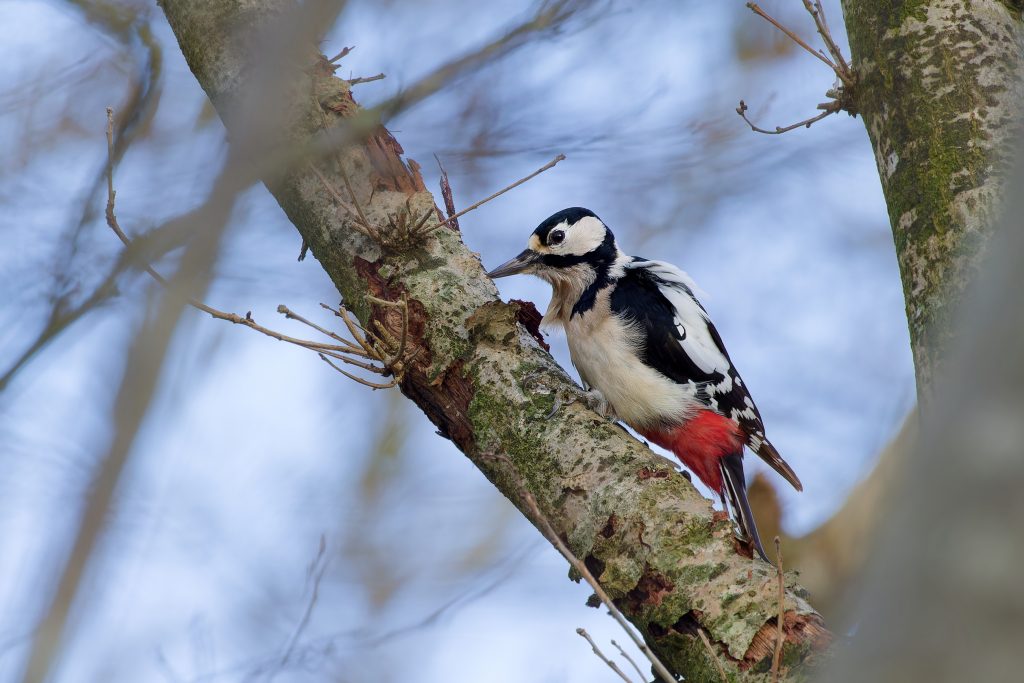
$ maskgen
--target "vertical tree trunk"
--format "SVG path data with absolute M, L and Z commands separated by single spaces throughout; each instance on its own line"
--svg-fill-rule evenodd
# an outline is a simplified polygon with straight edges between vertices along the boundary
M 953 322 L 966 285 L 975 278 L 986 245 L 996 223 L 1024 95 L 1022 57 L 1024 34 L 1019 3 L 995 0 L 842 0 L 855 70 L 860 80 L 854 97 L 873 146 L 891 222 L 904 291 L 920 401 L 928 403 L 932 381 L 956 332 Z
M 907 468 L 914 473 L 913 481 L 889 507 L 885 525 L 870 548 L 872 563 L 856 615 L 863 626 L 825 679 L 831 683 L 977 682 L 1008 683 L 1024 680 L 1020 653 L 1024 642 L 1024 591 L 1020 575 L 1024 560 L 1024 419 L 1024 310 L 1019 301 L 1024 282 L 1024 231 L 1020 230 L 1024 206 L 1024 159 L 1021 155 L 1005 215 L 984 262 L 986 268 L 970 291 L 958 321 L 972 332 L 957 339 L 945 369 L 937 379 L 936 399 L 927 407 L 923 442 L 908 455 Z

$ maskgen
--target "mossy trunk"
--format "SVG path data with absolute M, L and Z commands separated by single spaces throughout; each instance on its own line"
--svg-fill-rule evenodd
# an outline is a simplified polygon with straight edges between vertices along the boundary
M 862 115 L 873 147 L 888 208 L 903 285 L 920 401 L 928 403 L 933 380 L 957 332 L 953 323 L 966 286 L 975 279 L 984 251 L 997 220 L 1024 96 L 1022 59 L 1024 35 L 1019 3 L 995 0 L 842 0 L 854 67 L 859 80 L 854 96 L 856 109 Z
M 518 493 L 524 485 L 534 496 L 555 530 L 598 576 L 607 591 L 670 668 L 694 682 L 721 680 L 697 632 L 703 629 L 732 681 L 762 681 L 772 657 L 777 607 L 774 568 L 736 553 L 730 524 L 679 473 L 637 441 L 584 406 L 579 389 L 544 349 L 535 328 L 540 317 L 530 304 L 502 304 L 477 255 L 466 248 L 458 231 L 444 227 L 412 243 L 400 228 L 405 217 L 436 213 L 433 197 L 425 189 L 414 162 L 401 160 L 401 146 L 380 126 L 361 142 L 313 162 L 352 210 L 346 210 L 305 162 L 264 180 L 338 290 L 368 328 L 372 319 L 400 335 L 401 313 L 366 298 L 409 299 L 409 349 L 419 352 L 399 387 L 501 491 L 530 516 Z M 264 30 L 296 5 L 285 0 L 164 0 L 162 6 L 190 67 L 218 111 L 229 133 L 253 115 L 251 95 L 261 87 L 250 64 L 253 31 Z M 310 42 L 308 65 L 295 71 L 287 125 L 276 135 L 291 147 L 306 144 L 325 128 L 343 126 L 361 113 L 346 83 Z M 829 634 L 790 576 L 785 601 L 785 667 L 781 681 L 806 680 L 830 642 Z M 358 224 L 357 208 L 382 239 L 370 239 Z

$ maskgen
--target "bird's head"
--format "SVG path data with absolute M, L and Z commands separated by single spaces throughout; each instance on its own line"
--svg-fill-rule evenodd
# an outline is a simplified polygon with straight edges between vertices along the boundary
M 569 279 L 578 279 L 607 268 L 617 258 L 618 252 L 613 233 L 591 210 L 579 207 L 571 207 L 555 213 L 540 224 L 530 236 L 527 249 L 487 274 L 493 279 L 521 273 L 532 274 L 553 283 Z

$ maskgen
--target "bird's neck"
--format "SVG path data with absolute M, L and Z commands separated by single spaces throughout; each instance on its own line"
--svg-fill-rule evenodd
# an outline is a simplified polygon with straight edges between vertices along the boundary
M 614 283 L 623 274 L 623 264 L 629 261 L 630 257 L 616 249 L 614 257 L 597 261 L 581 263 L 576 265 L 547 272 L 544 277 L 552 287 L 552 297 L 542 322 L 546 325 L 565 325 L 573 315 L 582 315 L 592 309 L 598 292 Z

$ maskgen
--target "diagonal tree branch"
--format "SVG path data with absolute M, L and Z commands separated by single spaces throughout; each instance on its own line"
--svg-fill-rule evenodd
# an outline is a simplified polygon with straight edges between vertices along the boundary
M 267 185 L 364 327 L 379 324 L 397 337 L 403 323 L 394 308 L 373 302 L 408 300 L 408 345 L 420 359 L 403 377 L 399 388 L 513 502 L 521 506 L 520 485 L 528 489 L 559 538 L 579 557 L 666 665 L 691 681 L 720 681 L 719 672 L 697 634 L 702 628 L 713 639 L 732 681 L 764 680 L 776 639 L 776 576 L 772 566 L 737 554 L 728 522 L 685 479 L 644 446 L 585 407 L 578 388 L 541 347 L 536 326 L 540 317 L 530 304 L 501 303 L 477 256 L 467 249 L 451 224 L 410 243 L 393 235 L 403 216 L 438 215 L 434 200 L 424 186 L 415 162 L 403 162 L 401 145 L 380 125 L 370 135 L 318 159 L 300 162 L 263 177 Z M 215 106 L 230 133 L 246 119 L 240 103 L 254 88 L 247 75 L 251 32 L 280 16 L 289 3 L 279 0 L 251 0 L 241 10 L 236 3 L 217 0 L 163 0 L 164 10 L 191 69 Z M 364 117 L 346 82 L 333 76 L 333 65 L 310 45 L 307 70 L 295 74 L 294 93 L 286 125 L 271 134 L 292 147 L 313 148 L 312 140 L 342 140 L 347 122 Z M 821 620 L 789 577 L 784 603 L 786 680 L 805 680 L 831 640 Z M 564 25 L 577 3 L 543 3 L 537 14 L 489 44 L 505 50 Z M 357 211 L 342 210 L 317 175 L 323 175 Z M 518 474 L 514 479 L 487 454 L 505 453 Z M 486 46 L 478 54 L 494 54 Z

